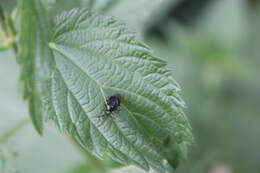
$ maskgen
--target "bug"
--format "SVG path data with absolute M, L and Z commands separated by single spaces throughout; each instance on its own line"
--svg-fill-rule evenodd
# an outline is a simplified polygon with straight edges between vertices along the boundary
M 114 112 L 113 111 L 119 110 L 120 105 L 120 101 L 121 97 L 119 94 L 114 94 L 107 99 L 106 100 L 106 105 L 105 114 L 110 115 Z

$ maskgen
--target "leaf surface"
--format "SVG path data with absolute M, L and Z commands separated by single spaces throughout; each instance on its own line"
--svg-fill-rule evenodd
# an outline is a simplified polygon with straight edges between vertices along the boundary
M 77 139 L 80 143 L 91 151 L 98 157 L 102 158 L 106 152 L 115 160 L 124 164 L 134 164 L 146 170 L 155 170 L 159 172 L 171 171 L 172 167 L 169 163 L 163 148 L 166 138 L 174 138 L 177 145 L 190 142 L 192 138 L 190 127 L 182 110 L 183 102 L 178 94 L 179 87 L 173 79 L 170 72 L 166 68 L 166 62 L 152 55 L 151 49 L 146 45 L 137 40 L 134 33 L 130 32 L 125 26 L 112 18 L 92 13 L 86 10 L 81 10 L 75 9 L 56 16 L 52 41 L 49 46 L 53 51 L 56 66 L 52 78 L 51 82 L 48 86 L 51 93 L 50 97 L 46 99 L 49 108 L 50 118 L 54 120 L 61 131 L 68 133 Z M 104 114 L 105 104 L 106 98 L 116 93 L 122 95 L 121 106 L 121 110 L 113 113 L 111 116 Z
M 49 93 L 48 92 L 43 84 L 43 81 L 50 77 L 51 71 L 51 67 L 54 63 L 53 60 L 52 53 L 48 46 L 48 33 L 49 29 L 45 11 L 42 5 L 40 0 L 22 0 L 18 2 L 19 17 L 18 28 L 19 34 L 18 49 L 18 61 L 21 65 L 22 72 L 21 79 L 24 85 L 24 98 L 28 100 L 29 106 L 29 112 L 34 126 L 40 135 L 43 133 L 43 116 L 44 112 L 42 106 L 42 98 Z

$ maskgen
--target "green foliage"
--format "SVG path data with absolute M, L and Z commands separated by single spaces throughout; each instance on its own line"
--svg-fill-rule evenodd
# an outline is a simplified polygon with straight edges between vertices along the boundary
M 153 55 L 152 50 L 145 44 L 137 40 L 135 34 L 129 31 L 125 25 L 112 18 L 84 9 L 74 9 L 60 14 L 53 19 L 53 9 L 49 7 L 50 1 L 32 0 L 21 0 L 18 5 L 18 34 L 19 38 L 18 47 L 18 61 L 22 67 L 22 73 L 21 78 L 24 84 L 24 98 L 28 100 L 30 115 L 35 128 L 39 134 L 43 134 L 43 120 L 53 120 L 61 132 L 67 133 L 86 149 L 99 158 L 109 155 L 113 160 L 126 165 L 131 164 L 136 165 L 148 171 L 153 170 L 160 172 L 172 171 L 185 156 L 187 152 L 187 147 L 192 141 L 191 128 L 182 110 L 184 103 L 179 95 L 180 88 L 166 68 L 167 63 Z M 122 96 L 120 111 L 114 113 L 110 116 L 104 114 L 105 102 L 106 98 L 116 93 Z M 117 1 L 107 1 L 100 8 L 96 7 L 94 1 L 86 1 L 89 9 L 103 11 Z
M 56 123 L 61 131 L 64 131 L 75 137 L 80 143 L 89 149 L 98 157 L 102 158 L 105 151 L 115 160 L 121 163 L 128 164 L 135 164 L 147 170 L 152 169 L 162 172 L 171 169 L 166 160 L 168 160 L 164 153 L 164 141 L 168 138 L 174 138 L 177 145 L 186 145 L 192 138 L 189 125 L 181 109 L 183 103 L 177 92 L 179 89 L 169 73 L 165 68 L 166 63 L 160 59 L 153 56 L 150 49 L 142 43 L 136 40 L 134 34 L 128 31 L 126 27 L 113 19 L 113 18 L 91 13 L 85 10 L 70 10 L 72 11 L 62 13 L 55 20 L 54 32 L 52 42 L 48 45 L 53 49 L 56 68 L 52 78 L 50 88 L 52 94 L 45 104 L 52 103 L 51 117 Z M 119 113 L 115 113 L 111 116 L 104 115 L 104 105 L 106 97 L 118 92 L 122 97 L 122 107 Z
M 19 40 L 18 44 L 19 48 L 18 57 L 18 61 L 22 66 L 22 73 L 21 78 L 24 84 L 24 97 L 29 103 L 29 110 L 31 118 L 35 127 L 39 134 L 43 134 L 43 118 L 42 101 L 41 97 L 44 97 L 48 92 L 43 84 L 43 80 L 50 76 L 50 66 L 53 64 L 51 51 L 48 48 L 47 42 L 48 40 L 48 23 L 46 17 L 44 17 L 46 13 L 42 6 L 41 1 L 27 0 L 25 1 L 19 1 L 19 26 L 18 30 L 19 34 Z
M 245 173 L 243 172 L 259 173 L 260 167 L 259 163 L 260 129 L 259 107 L 260 99 L 259 90 L 260 86 L 259 75 L 260 11 L 255 0 L 237 0 L 223 1 L 205 0 L 200 2 L 185 0 L 135 0 L 118 0 L 105 11 L 93 7 L 99 6 L 90 3 L 109 2 L 109 0 L 41 0 L 47 12 L 41 13 L 45 9 L 38 10 L 40 1 L 34 0 L 36 8 L 26 7 L 33 16 L 27 15 L 28 19 L 37 16 L 36 22 L 29 22 L 24 18 L 30 32 L 27 37 L 35 36 L 35 23 L 39 26 L 38 21 L 46 21 L 42 30 L 36 29 L 39 34 L 46 32 L 47 38 L 42 45 L 51 54 L 56 51 L 49 48 L 48 43 L 55 49 L 59 46 L 56 39 L 53 17 L 62 11 L 80 7 L 96 12 L 115 16 L 117 20 L 124 21 L 127 27 L 137 31 L 138 36 L 145 34 L 147 40 L 157 55 L 166 58 L 168 68 L 174 69 L 174 77 L 182 84 L 184 92 L 181 92 L 187 102 L 187 106 L 185 110 L 190 117 L 196 141 L 196 146 L 192 148 L 187 161 L 179 166 L 174 173 L 191 173 L 214 172 L 221 170 L 228 172 Z M 22 100 L 20 98 L 17 85 L 18 67 L 14 60 L 15 51 L 9 50 L 0 53 L 0 116 L 0 142 L 4 141 L 4 146 L 0 144 L 0 173 L 10 172 L 16 167 L 18 172 L 35 173 L 53 172 L 58 173 L 104 173 L 143 173 L 147 171 L 131 166 L 117 169 L 122 164 L 113 162 L 107 154 L 104 146 L 104 158 L 100 160 L 90 153 L 91 149 L 79 144 L 73 145 L 75 140 L 65 135 L 59 134 L 51 124 L 45 125 L 43 137 L 38 136 L 29 124 L 25 129 L 12 128 L 21 117 L 28 116 Z M 140 116 L 135 115 L 140 132 L 149 137 L 155 149 L 165 157 L 171 165 L 176 166 L 180 160 L 185 158 L 186 144 L 181 145 L 177 143 L 176 137 L 162 139 L 163 143 L 158 140 L 152 139 L 152 134 L 147 127 L 156 126 Z M 54 70 L 60 73 L 53 55 L 41 57 L 52 60 L 50 71 L 42 80 L 34 80 L 39 84 L 43 84 L 48 92 L 36 92 L 43 106 L 43 118 L 56 120 L 57 116 L 52 104 L 46 104 L 53 100 L 51 89 L 53 78 Z M 20 9 L 17 11 L 13 0 L 0 0 L 0 5 L 4 11 L 5 22 L 0 22 L 10 29 L 7 16 L 21 17 Z M 9 29 L 0 30 L 1 48 L 7 49 L 17 44 L 15 34 L 6 34 Z M 129 96 L 123 96 L 121 111 L 115 113 L 110 118 L 117 122 L 119 118 L 127 117 L 124 107 Z M 18 157 L 12 158 L 13 143 L 17 147 Z M 111 95 L 113 91 L 104 91 L 104 97 Z M 102 114 L 104 109 L 104 98 L 99 102 L 102 106 Z M 74 133 L 78 131 L 72 129 L 70 134 L 75 137 Z M 22 67 L 30 61 L 25 60 L 22 64 Z M 88 113 L 83 116 L 88 120 Z M 12 162 L 17 160 L 18 166 Z M 28 71 L 34 72 L 28 66 Z M 18 33 L 21 39 L 20 28 Z M 23 48 L 31 47 L 22 45 Z M 66 128 L 60 129 L 67 132 Z M 93 38 L 95 34 L 89 34 Z M 37 40 L 43 40 L 39 36 Z M 104 118 L 104 114 L 98 118 Z M 75 150 L 77 146 L 81 150 Z M 165 4 L 162 9 L 161 3 Z

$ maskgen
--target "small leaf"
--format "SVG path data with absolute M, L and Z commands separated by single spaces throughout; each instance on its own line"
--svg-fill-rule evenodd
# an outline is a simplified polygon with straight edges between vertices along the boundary
M 124 164 L 134 164 L 146 170 L 155 170 L 159 172 L 171 171 L 172 167 L 168 161 L 168 157 L 165 153 L 163 147 L 165 147 L 164 141 L 170 138 L 175 140 L 176 145 L 181 145 L 184 143 L 188 143 L 192 140 L 192 136 L 189 124 L 182 110 L 183 102 L 178 94 L 179 87 L 173 79 L 170 72 L 165 68 L 166 62 L 152 55 L 152 52 L 148 46 L 138 41 L 133 33 L 128 31 L 126 27 L 112 18 L 92 13 L 86 10 L 81 10 L 75 9 L 64 13 L 55 18 L 54 32 L 52 40 L 49 46 L 53 51 L 56 67 L 48 86 L 51 93 L 50 97 L 46 98 L 46 102 L 49 106 L 50 119 L 53 119 L 61 131 L 68 133 L 77 139 L 79 143 L 86 147 L 97 157 L 102 158 L 106 152 L 115 160 Z M 115 93 L 122 95 L 121 106 L 121 110 L 110 115 L 104 115 L 105 99 Z
M 18 54 L 18 61 L 22 67 L 22 73 L 21 78 L 24 84 L 24 97 L 29 103 L 29 112 L 33 123 L 35 128 L 39 134 L 43 134 L 43 120 L 42 99 L 48 92 L 43 84 L 43 80 L 45 80 L 50 76 L 51 68 L 50 68 L 53 63 L 53 59 L 52 54 L 49 48 L 47 43 L 48 37 L 48 24 L 46 20 L 46 13 L 42 5 L 40 0 L 20 0 L 18 4 L 19 14 L 20 17 L 18 31 L 19 29 Z

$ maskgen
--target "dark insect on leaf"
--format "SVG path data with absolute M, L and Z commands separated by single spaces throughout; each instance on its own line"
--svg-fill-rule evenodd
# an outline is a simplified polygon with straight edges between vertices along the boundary
M 121 96 L 119 94 L 115 94 L 111 96 L 106 100 L 106 107 L 105 114 L 109 115 L 113 113 L 111 112 L 118 110 L 118 109 L 120 106 L 120 100 Z

